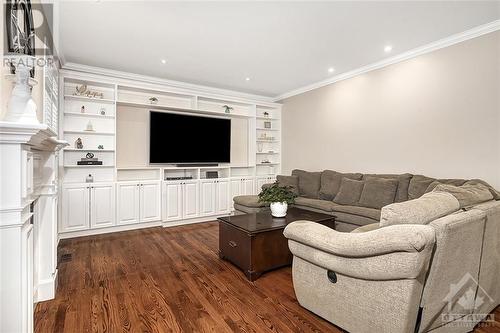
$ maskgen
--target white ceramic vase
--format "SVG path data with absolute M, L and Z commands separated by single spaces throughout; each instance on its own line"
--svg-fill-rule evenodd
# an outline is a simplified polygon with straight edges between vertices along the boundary
M 286 216 L 288 205 L 286 202 L 275 202 L 270 204 L 271 214 L 274 217 L 282 217 Z

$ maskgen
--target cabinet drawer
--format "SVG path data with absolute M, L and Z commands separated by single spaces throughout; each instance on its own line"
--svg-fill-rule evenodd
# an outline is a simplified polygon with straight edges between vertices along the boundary
M 250 270 L 251 260 L 250 256 L 251 254 L 251 236 L 244 232 L 224 223 L 219 223 L 219 245 L 220 257 L 225 259 L 231 262 L 243 270 L 246 271 Z

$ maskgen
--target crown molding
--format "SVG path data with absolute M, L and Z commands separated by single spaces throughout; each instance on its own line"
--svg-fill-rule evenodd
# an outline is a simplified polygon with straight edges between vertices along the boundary
M 143 82 L 149 84 L 153 84 L 171 87 L 186 91 L 195 92 L 202 94 L 215 96 L 219 98 L 223 96 L 243 99 L 268 103 L 273 103 L 275 98 L 267 96 L 245 93 L 237 91 L 195 84 L 179 81 L 165 79 L 144 75 L 120 71 L 108 69 L 100 67 L 91 66 L 69 62 L 63 62 L 62 69 L 67 70 L 91 74 L 95 74 L 138 82 Z M 61 55 L 62 61 L 64 59 Z
M 499 30 L 500 30 L 500 20 L 491 22 L 442 39 L 380 61 L 358 68 L 312 84 L 278 95 L 272 100 L 275 102 L 316 89 L 344 80 L 352 78 L 359 75 L 410 59 L 428 53 L 471 39 Z

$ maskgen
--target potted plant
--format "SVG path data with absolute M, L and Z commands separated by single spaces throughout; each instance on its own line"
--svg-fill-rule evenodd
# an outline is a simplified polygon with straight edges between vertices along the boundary
M 259 195 L 259 202 L 264 202 L 270 204 L 271 212 L 272 217 L 282 217 L 286 216 L 288 205 L 293 203 L 296 196 L 291 190 L 291 186 L 280 186 L 277 181 L 271 185 L 264 188 Z

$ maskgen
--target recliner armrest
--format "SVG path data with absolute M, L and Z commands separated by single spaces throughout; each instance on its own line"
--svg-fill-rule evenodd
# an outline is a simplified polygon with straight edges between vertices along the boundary
M 285 228 L 284 234 L 289 240 L 289 247 L 293 255 L 326 269 L 345 275 L 357 278 L 371 280 L 387 280 L 416 278 L 427 270 L 435 240 L 435 234 L 432 227 L 423 225 L 398 225 L 387 227 L 364 233 L 342 233 L 316 223 L 307 221 L 298 221 L 290 224 Z

